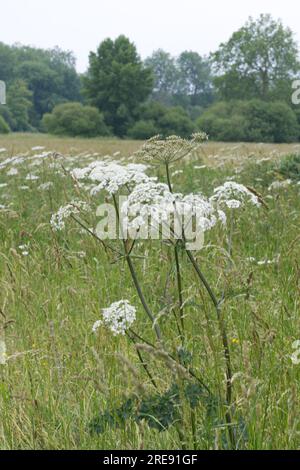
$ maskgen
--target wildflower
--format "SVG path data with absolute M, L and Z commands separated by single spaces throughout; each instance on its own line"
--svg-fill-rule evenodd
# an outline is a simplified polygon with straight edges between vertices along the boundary
M 103 321 L 99 320 L 95 322 L 92 328 L 92 332 L 95 333 L 96 333 L 98 329 L 99 329 L 102 324 L 102 322 Z
M 7 362 L 7 358 L 6 345 L 4 341 L 2 340 L 0 340 L 0 365 L 5 365 Z
M 121 214 L 128 227 L 137 229 L 146 224 L 150 216 L 153 220 L 151 221 L 159 224 L 168 219 L 169 212 L 174 210 L 175 196 L 171 194 L 167 185 L 163 183 L 157 183 L 149 180 L 148 182 L 137 185 L 121 207 Z
M 210 198 L 211 202 L 217 202 L 218 205 L 224 205 L 231 209 L 236 209 L 240 207 L 247 202 L 249 202 L 256 206 L 260 207 L 260 203 L 258 197 L 246 187 L 244 185 L 237 183 L 233 181 L 226 181 L 223 185 L 216 188 L 212 197 Z
M 170 216 L 175 216 L 174 221 L 177 219 L 183 222 L 185 226 L 190 223 L 192 218 L 196 217 L 197 228 L 205 231 L 211 228 L 220 220 L 226 224 L 226 217 L 223 211 L 216 211 L 213 205 L 202 194 L 195 194 L 183 195 L 178 193 L 172 194 L 166 184 L 149 181 L 148 182 L 137 185 L 121 207 L 121 215 L 128 228 L 132 228 L 137 229 L 148 223 L 149 218 L 151 218 L 151 222 L 154 226 L 170 221 Z M 181 220 L 183 215 L 184 221 Z M 179 235 L 174 233 L 175 236 Z
M 96 332 L 101 325 L 103 324 L 111 330 L 114 336 L 120 335 L 125 335 L 126 330 L 133 324 L 136 319 L 136 308 L 131 305 L 128 300 L 121 300 L 114 303 L 109 307 L 102 310 L 102 314 L 103 320 L 98 320 L 93 326 L 92 331 Z
M 169 164 L 177 161 L 185 157 L 198 148 L 200 144 L 207 140 L 208 138 L 207 134 L 201 132 L 193 134 L 191 140 L 183 139 L 179 136 L 173 135 L 163 139 L 158 135 L 153 137 L 147 141 L 145 143 L 139 151 L 135 152 L 135 156 L 145 161 Z
M 18 169 L 16 168 L 12 168 L 6 173 L 8 177 L 9 176 L 14 176 L 18 174 Z
M 115 162 L 96 161 L 91 163 L 87 168 L 76 168 L 71 173 L 72 176 L 78 180 L 87 178 L 92 181 L 97 183 L 91 191 L 92 196 L 96 194 L 102 190 L 106 190 L 110 195 L 114 194 L 122 187 L 135 185 L 149 180 L 153 180 L 155 178 L 149 178 L 145 172 L 148 168 L 146 165 L 133 163 L 125 165 Z
M 29 160 L 44 159 L 48 157 L 52 156 L 56 156 L 56 154 L 54 155 L 53 152 L 46 151 L 39 154 L 36 154 L 30 157 L 28 157 Z
M 52 215 L 50 223 L 52 227 L 55 231 L 59 231 L 63 229 L 65 226 L 65 220 L 71 216 L 77 214 L 78 214 L 82 211 L 88 211 L 90 208 L 88 204 L 86 202 L 78 200 L 71 201 L 68 205 L 60 207 L 60 208 L 57 213 L 56 213 Z
M 275 181 L 270 185 L 268 189 L 269 191 L 274 190 L 283 189 L 288 187 L 288 186 L 292 184 L 292 180 L 291 179 L 287 179 L 283 181 Z
M 34 151 L 44 150 L 46 148 L 42 146 L 35 146 L 34 148 L 33 146 L 31 150 Z
M 31 164 L 28 166 L 31 168 L 42 165 L 43 163 L 44 162 L 40 159 L 35 159 L 37 160 L 33 160 Z
M 201 194 L 190 194 L 183 196 L 179 195 L 178 201 L 176 203 L 176 208 L 180 207 L 179 208 L 179 212 L 182 214 L 189 214 L 193 217 L 195 215 L 198 226 L 201 230 L 205 231 L 209 230 L 214 227 L 219 220 L 224 225 L 226 225 L 226 217 L 225 213 L 221 210 L 216 210 L 209 200 Z
M 22 255 L 24 256 L 28 256 L 29 254 L 29 245 L 27 244 L 23 245 L 19 245 L 19 247 L 18 247 L 20 250 Z
M 5 160 L 4 161 L 0 163 L 0 169 L 7 167 L 9 165 L 18 165 L 24 162 L 24 157 L 18 156 L 13 156 L 15 157 L 10 157 Z
M 45 183 L 41 183 L 43 184 L 39 185 L 38 190 L 45 191 L 43 190 L 48 190 L 52 187 L 54 186 L 53 182 L 47 182 Z
M 273 259 L 268 260 L 268 259 L 257 263 L 261 265 L 264 264 L 270 265 L 274 264 L 278 264 L 280 260 L 281 256 L 281 255 L 279 252 Z
M 254 263 L 255 263 L 259 266 L 276 264 L 279 263 L 280 259 L 280 253 L 273 258 L 274 259 L 269 259 L 257 260 L 253 257 L 247 258 L 247 261 Z
M 75 253 L 80 259 L 81 257 L 81 259 L 86 257 L 86 252 L 82 251 L 77 252 Z
M 239 339 L 237 338 L 232 338 L 231 341 L 232 344 L 235 345 L 240 343 Z
M 40 178 L 39 177 L 39 176 L 32 174 L 28 174 L 25 179 L 29 181 L 34 181 Z
M 297 340 L 293 342 L 292 347 L 295 350 L 290 357 L 293 364 L 295 365 L 299 365 L 300 363 L 300 340 Z
M 183 173 L 183 170 L 176 170 L 178 171 L 174 171 L 171 176 L 174 177 Z

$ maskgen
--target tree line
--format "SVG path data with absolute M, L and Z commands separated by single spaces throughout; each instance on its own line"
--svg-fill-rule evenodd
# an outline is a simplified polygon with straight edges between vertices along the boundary
M 187 137 L 196 130 L 205 130 L 214 140 L 233 141 L 288 142 L 300 140 L 300 110 L 291 101 L 293 80 L 300 77 L 300 67 L 297 44 L 292 31 L 269 15 L 261 15 L 257 20 L 251 18 L 210 56 L 200 56 L 197 52 L 185 51 L 175 58 L 160 48 L 143 62 L 135 46 L 127 37 L 121 35 L 116 40 L 106 39 L 100 44 L 97 50 L 89 54 L 89 66 L 87 72 L 81 75 L 76 72 L 74 54 L 59 49 L 45 50 L 17 45 L 11 46 L 0 43 L 0 79 L 5 81 L 7 86 L 7 106 L 0 106 L 0 132 L 19 131 L 44 131 L 59 135 L 107 136 L 112 135 L 123 138 L 145 139 L 156 134 L 168 135 L 175 134 Z

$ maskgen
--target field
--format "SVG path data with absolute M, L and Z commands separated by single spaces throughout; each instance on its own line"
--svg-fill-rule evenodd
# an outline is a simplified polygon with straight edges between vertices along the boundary
M 163 346 L 155 339 L 155 329 L 144 312 L 120 243 L 113 241 L 113 250 L 105 250 L 100 242 L 74 221 L 69 219 L 64 230 L 56 232 L 50 224 L 51 215 L 74 198 L 86 200 L 95 208 L 108 197 L 103 191 L 92 197 L 83 184 L 78 184 L 69 174 L 72 169 L 85 166 L 93 161 L 111 158 L 125 164 L 142 143 L 137 141 L 55 138 L 44 135 L 0 135 L 0 346 L 0 449 L 230 449 L 300 449 L 300 374 L 295 341 L 300 340 L 299 179 L 283 163 L 287 154 L 298 153 L 300 145 L 236 144 L 206 143 L 186 158 L 175 162 L 171 169 L 172 184 L 176 192 L 213 194 L 213 189 L 227 181 L 235 181 L 252 189 L 259 199 L 260 207 L 248 205 L 230 215 L 230 235 L 219 226 L 205 233 L 205 246 L 193 255 L 218 298 L 222 298 L 220 319 L 184 248 L 179 245 L 177 254 L 180 261 L 183 304 L 178 303 L 178 273 L 175 268 L 173 244 L 162 241 L 139 241 L 131 252 L 135 272 L 147 304 L 155 316 L 163 337 Z M 95 334 L 91 328 L 101 316 L 101 310 L 121 299 L 127 299 L 137 308 L 135 328 L 137 336 L 115 336 L 102 325 Z M 227 337 L 231 366 L 231 379 L 228 385 L 228 356 L 224 357 L 224 329 Z M 163 167 L 155 165 L 148 172 L 167 183 Z M 87 227 L 95 227 L 97 219 L 94 212 L 87 215 Z M 178 317 L 184 312 L 184 340 L 178 328 Z M 10 157 L 24 155 L 18 162 Z M 232 396 L 228 399 L 228 386 Z

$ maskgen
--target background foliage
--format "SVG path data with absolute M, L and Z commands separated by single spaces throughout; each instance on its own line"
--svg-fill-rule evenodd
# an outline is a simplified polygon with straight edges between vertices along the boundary
M 287 142 L 300 140 L 300 111 L 291 101 L 292 81 L 297 78 L 300 71 L 297 45 L 292 31 L 266 13 L 255 19 L 251 18 L 210 56 L 200 56 L 196 51 L 183 51 L 177 58 L 160 48 L 143 61 L 139 55 L 135 45 L 123 35 L 113 40 L 108 38 L 101 43 L 95 52 L 90 52 L 88 70 L 81 76 L 75 70 L 75 59 L 72 53 L 58 49 L 44 50 L 18 45 L 10 46 L 0 43 L 0 78 L 7 83 L 7 106 L 0 106 L 0 113 L 12 131 L 27 131 L 42 130 L 69 135 L 106 135 L 107 131 L 103 126 L 94 126 L 90 133 L 86 130 L 90 124 L 90 114 L 79 106 L 80 118 L 70 113 L 65 128 L 62 121 L 56 126 L 44 125 L 51 121 L 48 115 L 54 110 L 53 119 L 57 118 L 56 106 L 67 102 L 77 102 L 97 108 L 113 136 L 144 139 L 159 133 L 165 136 L 172 133 L 187 137 L 195 130 L 205 130 L 214 140 L 237 141 Z

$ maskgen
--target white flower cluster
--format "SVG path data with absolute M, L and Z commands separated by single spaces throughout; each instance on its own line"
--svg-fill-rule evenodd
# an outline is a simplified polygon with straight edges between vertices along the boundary
M 34 151 L 38 151 L 43 150 L 46 148 L 43 146 L 35 146 L 34 148 L 33 146 L 31 150 Z
M 217 187 L 214 191 L 214 195 L 210 198 L 211 202 L 216 202 L 220 206 L 226 206 L 231 209 L 235 209 L 239 208 L 247 202 L 249 202 L 256 206 L 260 207 L 260 203 L 257 196 L 253 193 L 245 186 L 241 184 L 237 183 L 233 181 L 227 181 L 221 186 Z
M 197 227 L 204 231 L 211 229 L 219 219 L 222 223 L 226 223 L 226 217 L 224 212 L 216 210 L 211 202 L 202 195 L 198 194 L 183 195 L 178 193 L 171 193 L 167 185 L 162 183 L 156 183 L 152 181 L 137 185 L 124 203 L 121 208 L 121 215 L 128 228 L 139 229 L 151 220 L 152 225 L 161 224 L 170 220 L 170 216 L 177 218 L 182 222 L 182 217 L 186 217 L 184 221 L 185 225 L 188 217 L 189 222 L 194 216 L 196 218 Z
M 11 169 L 7 171 L 6 175 L 9 176 L 15 176 L 19 173 L 17 168 L 12 167 Z
M 84 179 L 88 179 L 94 182 L 98 183 L 91 191 L 92 196 L 102 190 L 106 190 L 111 195 L 116 193 L 121 187 L 126 186 L 132 187 L 132 186 L 149 180 L 153 180 L 155 178 L 149 178 L 145 172 L 148 168 L 146 165 L 133 163 L 125 165 L 115 162 L 96 161 L 91 163 L 88 167 L 74 169 L 71 173 L 74 178 L 78 180 Z
M 10 165 L 14 166 L 22 164 L 25 160 L 26 159 L 22 156 L 12 156 L 14 157 L 10 157 L 1 162 L 0 163 L 0 169 L 2 169 L 7 167 Z
M 294 365 L 299 365 L 300 363 L 300 340 L 297 340 L 293 342 L 292 347 L 294 350 L 294 351 L 291 356 L 291 360 Z
M 29 244 L 25 244 L 23 245 L 19 245 L 19 247 L 18 247 L 20 250 L 23 256 L 28 256 L 29 254 Z
M 212 229 L 217 223 L 219 221 L 225 226 L 227 221 L 225 213 L 222 210 L 216 209 L 212 203 L 206 198 L 201 194 L 190 194 L 182 197 L 180 194 L 179 204 L 182 206 L 181 212 L 182 214 L 189 213 L 193 216 L 197 217 L 198 226 L 204 231 Z
M 91 209 L 86 202 L 78 200 L 74 200 L 67 205 L 60 207 L 57 213 L 52 215 L 50 223 L 52 227 L 55 231 L 59 231 L 65 228 L 65 220 L 72 215 L 78 214 L 83 211 L 87 211 Z
M 43 191 L 49 190 L 50 188 L 54 186 L 54 183 L 50 181 L 49 182 L 43 183 L 40 185 L 39 184 L 38 190 Z
M 7 356 L 6 345 L 4 341 L 0 339 L 0 365 L 5 365 L 7 362 Z
M 25 179 L 25 180 L 30 181 L 34 181 L 39 179 L 39 176 L 32 174 L 28 174 Z
M 174 210 L 175 196 L 171 194 L 167 185 L 163 183 L 157 183 L 153 181 L 147 181 L 149 182 L 139 184 L 135 187 L 121 207 L 121 213 L 123 221 L 127 224 L 128 228 L 133 228 L 138 229 L 148 223 L 148 219 L 150 216 L 152 222 L 159 224 L 167 220 L 170 212 Z
M 94 325 L 92 329 L 93 332 L 96 332 L 101 325 L 103 324 L 111 330 L 114 336 L 120 335 L 125 335 L 126 330 L 135 322 L 136 318 L 136 308 L 130 304 L 128 300 L 121 300 L 114 303 L 109 307 L 102 310 L 102 314 L 103 320 L 98 320 Z
M 271 184 L 268 189 L 270 191 L 274 190 L 283 189 L 288 187 L 292 184 L 292 180 L 291 179 L 287 179 L 283 181 L 275 181 L 272 183 Z

